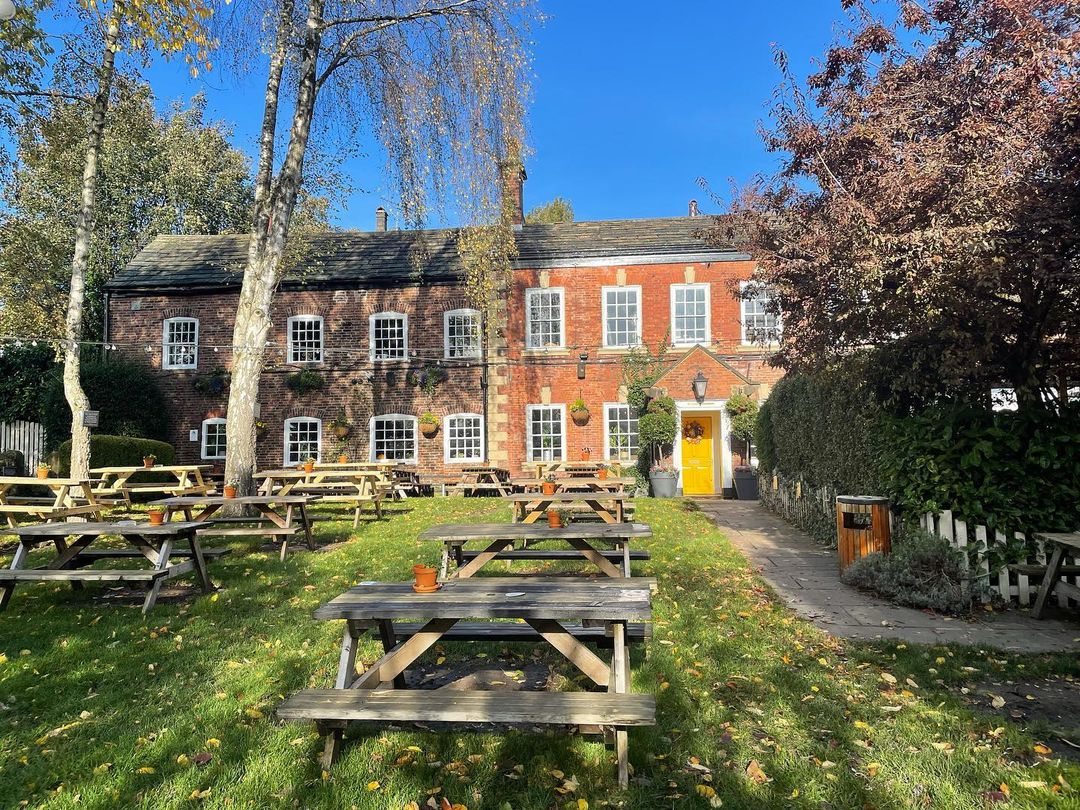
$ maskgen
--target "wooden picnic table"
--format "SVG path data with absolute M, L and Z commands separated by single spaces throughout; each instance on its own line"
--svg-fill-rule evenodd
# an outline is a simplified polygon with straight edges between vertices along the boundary
M 1054 594 L 1080 601 L 1080 587 L 1060 579 L 1064 575 L 1080 576 L 1080 566 L 1065 564 L 1066 555 L 1071 555 L 1075 560 L 1080 557 L 1080 532 L 1073 533 L 1037 533 L 1036 537 L 1052 548 L 1049 563 L 1045 566 L 1024 566 L 1028 575 L 1042 575 L 1042 581 L 1032 613 L 1034 618 L 1040 618 L 1049 597 Z
M 542 479 L 525 478 L 515 479 L 511 482 L 514 488 L 527 492 L 542 491 L 544 483 L 553 483 L 557 492 L 572 491 L 623 492 L 629 487 L 635 485 L 636 481 L 631 477 L 569 477 L 558 478 L 553 482 Z
M 512 492 L 509 470 L 491 465 L 468 465 L 460 468 L 458 481 L 450 485 L 449 489 L 460 491 L 462 495 L 478 495 L 482 493 L 495 492 L 501 495 L 506 495 Z
M 631 577 L 631 559 L 648 559 L 648 552 L 632 552 L 631 540 L 652 537 L 649 525 L 638 523 L 599 524 L 573 524 L 560 528 L 551 528 L 545 525 L 518 523 L 486 523 L 482 524 L 442 524 L 430 527 L 419 535 L 419 540 L 443 542 L 441 579 L 471 577 L 492 560 L 551 560 L 584 559 L 592 563 L 607 577 Z M 571 550 L 535 549 L 528 546 L 542 541 L 555 541 L 569 545 Z M 482 551 L 465 551 L 464 545 L 471 542 L 483 542 L 487 544 Z M 590 541 L 607 543 L 615 547 L 614 551 L 595 547 Z M 452 556 L 458 567 L 449 573 L 449 561 Z M 522 545 L 519 550 L 512 549 L 516 543 Z
M 174 496 L 208 493 L 214 489 L 213 483 L 206 480 L 203 473 L 213 469 L 213 465 L 177 465 L 156 465 L 152 467 L 138 466 L 116 466 L 91 469 L 90 473 L 101 476 L 94 488 L 95 493 L 100 495 L 120 494 L 130 506 L 132 494 L 140 493 L 155 493 Z M 176 479 L 176 483 L 167 483 L 142 481 L 132 482 L 132 478 L 143 473 L 163 473 L 171 475 Z
M 151 505 L 165 507 L 165 521 L 170 521 L 176 512 L 182 513 L 186 521 L 193 521 L 203 525 L 197 533 L 201 535 L 240 536 L 261 536 L 273 542 L 280 542 L 280 560 L 285 561 L 289 537 L 303 533 L 308 549 L 315 550 L 307 507 L 320 499 L 320 495 L 258 495 L 229 498 L 211 495 L 181 496 L 154 501 Z M 210 520 L 221 508 L 229 505 L 248 506 L 258 511 L 258 516 L 232 516 Z M 209 520 L 213 525 L 206 525 Z
M 306 689 L 287 699 L 275 712 L 283 719 L 314 721 L 326 740 L 322 761 L 328 770 L 340 749 L 344 730 L 350 721 L 401 722 L 518 723 L 609 729 L 616 747 L 620 785 L 628 781 L 627 727 L 655 724 L 655 701 L 652 695 L 630 694 L 627 624 L 652 621 L 651 596 L 656 581 L 645 579 L 568 580 L 548 577 L 513 578 L 481 577 L 447 581 L 437 593 L 416 594 L 409 583 L 360 583 L 315 611 L 319 620 L 346 620 L 335 689 Z M 463 634 L 451 634 L 464 619 L 522 619 L 530 629 L 530 639 L 549 643 L 606 693 L 513 692 L 407 689 L 403 674 L 425 652 L 444 639 L 484 640 L 483 627 L 515 627 L 513 623 L 483 622 Z M 360 674 L 355 673 L 357 639 L 370 629 L 379 633 L 386 654 Z M 599 626 L 612 641 L 610 657 L 606 661 L 587 644 L 570 621 Z M 418 620 L 424 624 L 405 637 L 396 635 L 396 620 Z
M 604 492 L 559 492 L 552 495 L 537 493 L 530 493 L 510 495 L 508 499 L 513 505 L 515 521 L 529 524 L 534 523 L 546 514 L 547 510 L 558 504 L 585 504 L 606 523 L 622 523 L 624 518 L 624 502 L 632 499 L 624 493 Z
M 141 611 L 145 614 L 153 608 L 163 581 L 194 572 L 204 592 L 214 590 L 205 567 L 205 556 L 195 533 L 201 524 L 194 522 L 181 522 L 158 525 L 128 521 L 117 523 L 98 522 L 80 523 L 48 523 L 15 529 L 19 542 L 9 569 L 0 572 L 0 609 L 6 606 L 17 583 L 31 581 L 67 581 L 77 590 L 86 582 L 137 582 L 150 586 Z M 148 569 L 79 569 L 102 559 L 127 559 L 143 557 L 153 565 Z M 52 542 L 56 550 L 56 557 L 44 566 L 32 569 L 23 568 L 29 553 L 35 546 Z M 92 550 L 88 547 L 103 536 L 118 536 L 133 546 L 135 550 L 117 549 Z M 186 543 L 190 549 L 186 551 L 173 548 L 177 543 Z M 170 563 L 172 557 L 186 557 L 184 562 Z M 225 551 L 214 550 L 212 555 L 217 556 Z M 69 546 L 67 538 L 74 538 Z
M 26 516 L 41 521 L 55 521 L 73 517 L 92 515 L 101 521 L 103 505 L 98 502 L 90 481 L 70 478 L 52 478 L 40 479 L 36 477 L 12 476 L 0 476 L 0 512 L 9 528 L 17 528 L 19 516 Z M 32 488 L 39 493 L 48 490 L 49 495 L 14 494 L 15 487 Z
M 394 484 L 382 471 L 370 469 L 366 470 L 333 468 L 316 469 L 309 473 L 300 468 L 261 471 L 254 477 L 263 479 L 258 492 L 263 495 L 320 495 L 320 503 L 348 503 L 354 505 L 354 528 L 358 526 L 364 504 L 372 504 L 377 518 L 382 519 L 382 499 L 388 493 L 392 495 Z

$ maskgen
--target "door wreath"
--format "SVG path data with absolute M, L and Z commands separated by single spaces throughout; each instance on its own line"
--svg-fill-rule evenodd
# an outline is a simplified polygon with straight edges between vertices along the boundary
M 701 423 L 694 421 L 690 421 L 684 424 L 682 433 L 684 439 L 690 443 L 695 444 L 699 443 L 702 439 L 705 431 Z

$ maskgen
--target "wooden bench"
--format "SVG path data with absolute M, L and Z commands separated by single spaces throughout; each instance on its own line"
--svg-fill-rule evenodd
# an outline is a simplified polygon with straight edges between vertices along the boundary
M 0 569 L 0 584 L 39 581 L 80 582 L 97 581 L 122 582 L 150 582 L 170 576 L 170 571 L 161 569 L 107 569 L 75 570 L 67 568 L 65 569 Z M 180 566 L 173 566 L 174 570 L 179 572 Z M 183 573 L 194 568 L 188 567 Z M 189 562 L 181 565 L 191 565 Z
M 536 560 L 573 561 L 582 559 L 580 552 L 571 550 L 524 549 L 500 551 L 495 559 L 500 560 Z M 624 558 L 623 552 L 616 550 L 601 550 L 596 553 L 614 562 L 621 562 Z M 628 557 L 633 561 L 646 561 L 651 559 L 650 552 L 642 550 L 631 550 Z M 480 556 L 483 552 L 475 550 L 463 550 L 460 555 L 463 561 L 468 561 Z
M 278 707 L 275 714 L 283 720 L 315 722 L 320 734 L 328 738 L 320 764 L 328 770 L 336 758 L 344 728 L 349 722 L 408 723 L 514 724 L 582 727 L 586 732 L 598 727 L 624 730 L 629 727 L 655 725 L 655 699 L 652 695 L 627 693 L 498 691 L 470 692 L 444 689 L 436 691 L 424 690 L 307 689 L 293 695 Z
M 446 640 L 468 642 L 541 642 L 543 637 L 529 624 L 514 622 L 458 622 L 441 637 Z M 574 638 L 584 642 L 594 643 L 603 648 L 612 648 L 613 640 L 602 627 L 575 625 L 564 626 Z M 648 623 L 627 623 L 626 628 L 626 640 L 628 644 L 642 644 L 652 637 L 652 625 Z M 410 638 L 424 626 L 418 622 L 393 623 L 394 636 L 400 641 Z
M 144 556 L 142 552 L 136 549 L 116 549 L 106 550 L 88 549 L 81 552 L 75 562 L 76 565 L 90 564 L 102 559 L 121 558 L 129 558 L 142 559 Z M 227 548 L 209 548 L 202 550 L 202 557 L 209 559 L 215 559 L 228 554 L 232 551 Z M 183 558 L 188 558 L 192 556 L 192 551 L 184 549 L 175 549 L 171 552 L 171 556 Z
M 1009 565 L 1009 569 L 1019 574 L 1027 576 L 1033 579 L 1042 580 L 1046 575 L 1047 569 L 1047 565 L 1029 564 L 1015 564 Z M 1060 575 L 1065 576 L 1080 576 L 1080 565 L 1062 565 L 1060 571 Z

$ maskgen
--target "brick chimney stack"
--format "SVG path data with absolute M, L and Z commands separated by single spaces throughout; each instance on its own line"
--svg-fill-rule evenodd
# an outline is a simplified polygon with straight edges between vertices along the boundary
M 515 230 L 520 229 L 524 224 L 523 193 L 523 185 L 527 175 L 522 165 L 516 161 L 506 161 L 499 166 L 503 182 L 503 193 L 509 201 L 512 209 L 511 218 Z
M 387 229 L 388 215 L 386 210 L 381 205 L 375 211 L 376 223 L 375 228 L 376 232 L 385 232 Z

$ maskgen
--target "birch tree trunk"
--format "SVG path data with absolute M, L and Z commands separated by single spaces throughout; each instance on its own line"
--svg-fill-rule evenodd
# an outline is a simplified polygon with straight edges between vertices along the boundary
M 123 11 L 121 1 L 117 0 L 107 20 L 104 46 L 88 134 L 81 192 L 81 205 L 76 224 L 76 234 L 71 269 L 70 291 L 65 323 L 63 386 L 66 400 L 72 413 L 70 472 L 72 479 L 89 477 L 90 457 L 90 433 L 83 423 L 83 415 L 89 408 L 89 401 L 81 385 L 80 374 L 80 347 L 83 331 L 83 315 L 87 269 L 94 224 L 98 165 L 115 68 L 115 54 L 120 31 L 120 22 Z
M 256 190 L 256 203 L 249 252 L 234 324 L 232 368 L 227 417 L 226 479 L 238 482 L 238 493 L 249 494 L 254 491 L 253 475 L 256 467 L 255 424 L 261 374 L 265 362 L 266 342 L 271 326 L 271 312 L 273 297 L 283 271 L 283 259 L 292 216 L 300 186 L 317 94 L 317 75 L 324 1 L 312 0 L 309 7 L 306 30 L 299 68 L 299 84 L 286 155 L 275 181 L 273 177 L 274 145 L 282 72 L 285 61 L 293 3 L 289 0 L 282 7 L 266 92 Z

